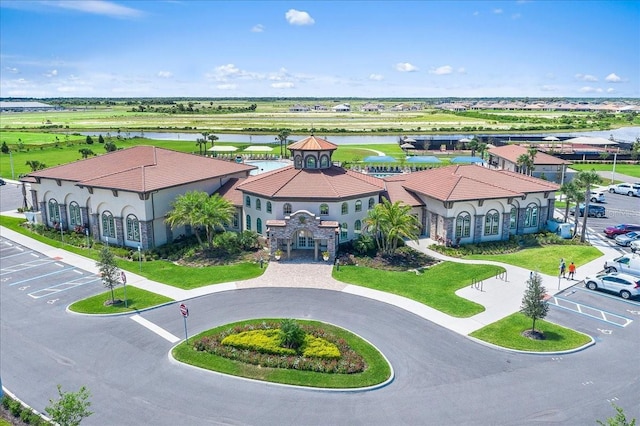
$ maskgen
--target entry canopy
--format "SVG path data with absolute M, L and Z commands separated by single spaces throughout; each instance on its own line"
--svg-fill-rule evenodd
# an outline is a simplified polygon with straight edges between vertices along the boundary
M 261 145 L 253 145 L 244 149 L 244 151 L 249 152 L 270 152 L 274 149 L 272 147 Z
M 573 145 L 573 144 L 578 145 L 618 145 L 618 142 L 613 141 L 609 139 L 601 137 L 596 137 L 580 136 L 574 138 L 568 139 L 563 141 L 563 143 Z
M 367 156 L 369 157 L 365 157 L 363 161 L 366 163 L 393 163 L 398 161 L 397 159 L 391 156 Z
M 407 142 L 400 145 L 401 150 L 402 149 L 415 149 L 415 146 L 412 144 Z
M 215 146 L 208 149 L 207 150 L 207 151 L 216 152 L 232 152 L 238 150 L 238 148 L 234 146 L 224 145 L 218 145 L 220 146 Z
M 483 159 L 479 157 L 465 156 L 458 156 L 460 157 L 455 157 L 451 159 L 451 163 L 458 164 L 471 164 L 469 163 L 478 164 L 483 164 L 484 160 Z
M 434 164 L 435 163 L 441 163 L 441 162 L 437 157 L 433 156 L 412 156 L 412 157 L 407 158 L 406 163 L 418 163 L 423 164 L 430 163 Z

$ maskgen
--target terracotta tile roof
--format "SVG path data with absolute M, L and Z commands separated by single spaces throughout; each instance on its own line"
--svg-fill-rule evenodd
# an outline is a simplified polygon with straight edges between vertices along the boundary
M 322 150 L 337 150 L 338 146 L 326 140 L 312 135 L 308 137 L 298 141 L 288 146 L 288 149 L 293 150 L 315 151 Z
M 243 183 L 245 179 L 231 178 L 221 187 L 216 191 L 216 193 L 237 207 L 242 207 L 243 203 L 243 198 L 241 192 L 237 190 L 237 186 L 242 183 Z
M 527 148 L 519 145 L 514 145 L 512 144 L 489 149 L 488 152 L 492 155 L 505 159 L 513 163 L 517 163 L 518 158 L 520 155 L 528 153 Z M 555 165 L 570 164 L 572 163 L 542 152 L 538 152 L 534 158 L 534 165 Z
M 75 182 L 79 185 L 143 193 L 156 190 L 224 176 L 241 172 L 247 173 L 257 167 L 221 160 L 150 146 L 136 146 L 87 159 L 30 173 L 28 177 L 55 179 Z
M 475 165 L 458 165 L 432 169 L 408 174 L 406 179 L 401 185 L 407 191 L 425 195 L 443 201 L 456 201 L 516 197 L 535 192 L 555 191 L 559 189 L 559 185 L 539 179 L 512 172 L 500 170 L 494 170 Z M 408 197 L 399 191 L 392 180 L 385 178 L 390 189 L 391 202 Z
M 238 186 L 239 190 L 264 197 L 278 199 L 319 199 L 326 200 L 347 198 L 362 195 L 376 194 L 382 192 L 385 183 L 374 177 L 367 177 L 361 174 L 353 172 L 348 172 L 341 167 L 333 166 L 326 169 L 295 169 L 293 165 L 283 168 L 248 178 Z
M 386 186 L 386 193 L 383 194 L 386 198 L 393 202 L 400 201 L 405 204 L 414 207 L 423 205 L 423 202 L 415 193 L 405 190 L 404 185 L 409 175 L 407 174 L 403 174 L 401 175 L 385 178 Z

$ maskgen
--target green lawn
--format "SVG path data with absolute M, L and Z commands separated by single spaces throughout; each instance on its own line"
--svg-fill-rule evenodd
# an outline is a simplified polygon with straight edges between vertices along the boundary
M 616 164 L 615 173 L 620 174 L 631 176 L 640 179 L 640 164 Z M 580 171 L 583 170 L 589 171 L 593 170 L 600 171 L 613 172 L 613 164 L 572 164 L 569 168 Z M 605 184 L 608 182 L 604 182 Z
M 227 324 L 201 333 L 189 338 L 189 344 L 182 342 L 172 350 L 172 354 L 179 361 L 206 369 L 236 376 L 245 377 L 257 380 L 294 385 L 325 388 L 354 388 L 370 386 L 382 383 L 390 377 L 391 371 L 389 364 L 378 350 L 362 339 L 347 330 L 317 321 L 295 320 L 301 324 L 313 324 L 327 330 L 348 342 L 349 346 L 366 359 L 367 368 L 363 373 L 349 374 L 332 374 L 282 369 L 260 367 L 239 362 L 226 358 L 194 350 L 192 345 L 198 338 L 215 333 L 231 327 L 236 324 L 242 324 L 270 321 L 274 319 L 254 319 L 232 324 Z
M 126 295 L 127 307 L 125 307 L 124 287 L 119 287 L 114 290 L 114 298 L 122 300 L 124 302 L 113 305 L 105 306 L 104 302 L 111 299 L 111 291 L 109 291 L 81 300 L 70 305 L 69 309 L 74 312 L 92 314 L 106 314 L 128 312 L 132 312 L 159 305 L 173 301 L 173 299 L 163 296 L 129 285 L 126 285 Z
M 418 276 L 415 272 L 398 272 L 384 271 L 358 266 L 347 265 L 341 266 L 339 271 L 334 269 L 333 277 L 340 281 L 394 294 L 406 297 L 456 317 L 469 317 L 484 311 L 484 307 L 478 304 L 456 296 L 455 291 L 471 284 L 473 279 L 482 280 L 496 275 L 505 269 L 491 265 L 466 265 L 450 262 L 444 262 L 422 271 Z
M 531 329 L 532 323 L 531 319 L 520 313 L 516 313 L 480 329 L 470 334 L 471 336 L 496 345 L 517 350 L 543 352 L 565 351 L 578 348 L 585 345 L 591 341 L 590 337 L 582 333 L 553 324 L 543 320 L 536 320 L 536 330 L 542 331 L 545 336 L 545 340 L 536 340 L 530 339 L 521 335 L 523 331 Z
M 466 256 L 465 259 L 489 260 L 496 261 L 524 268 L 530 270 L 554 276 L 558 274 L 558 268 L 561 258 L 565 259 L 567 264 L 573 261 L 578 267 L 577 272 L 579 274 L 580 266 L 600 257 L 602 253 L 594 247 L 586 245 L 552 245 L 540 247 L 526 248 L 513 253 L 497 255 L 478 255 Z

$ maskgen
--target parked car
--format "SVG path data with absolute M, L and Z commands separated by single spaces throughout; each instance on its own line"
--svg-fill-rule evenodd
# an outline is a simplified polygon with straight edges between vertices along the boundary
M 608 238 L 614 238 L 619 235 L 625 234 L 629 232 L 640 231 L 640 225 L 632 224 L 618 224 L 618 225 L 604 228 L 604 232 Z
M 590 195 L 590 201 L 593 202 L 604 203 L 605 201 L 605 193 L 602 191 L 592 191 Z
M 607 273 L 603 274 L 599 274 L 594 277 L 589 277 L 585 278 L 585 286 L 592 290 L 600 289 L 615 293 L 626 299 L 640 296 L 640 278 L 630 275 L 622 273 Z
M 625 254 L 625 255 L 609 260 L 604 263 L 604 270 L 609 273 L 614 272 L 621 272 L 632 275 L 640 277 L 640 256 L 635 254 Z
M 616 245 L 617 244 L 623 246 L 629 246 L 631 242 L 640 239 L 640 232 L 637 232 L 633 231 L 635 232 L 630 232 L 625 234 L 619 235 L 615 238 Z
M 6 181 L 4 179 L 0 178 L 0 186 L 6 185 Z
M 598 205 L 589 205 L 588 217 L 595 217 L 602 218 L 606 216 L 606 211 L 605 207 Z M 584 216 L 585 205 L 580 203 L 579 210 L 579 215 Z M 575 207 L 571 209 L 571 215 L 575 215 Z
M 640 185 L 636 184 L 626 183 L 621 183 L 616 185 L 611 185 L 609 188 L 609 192 L 631 196 L 640 196 Z
M 635 240 L 630 243 L 630 247 L 632 252 L 635 253 L 639 250 L 640 250 L 640 240 Z

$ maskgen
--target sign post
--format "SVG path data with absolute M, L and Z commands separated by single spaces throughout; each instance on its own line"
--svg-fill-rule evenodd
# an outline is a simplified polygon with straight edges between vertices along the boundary
M 127 280 L 126 275 L 124 271 L 121 271 L 121 280 L 123 284 L 124 292 L 124 298 L 125 308 L 129 307 L 128 306 L 127 298 L 126 293 L 126 286 Z
M 188 309 L 184 303 L 180 303 L 180 310 L 182 317 L 183 315 L 185 334 L 185 339 L 188 344 L 187 322 L 187 318 L 189 314 L 189 313 Z

